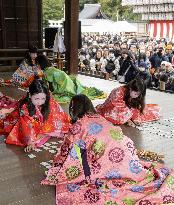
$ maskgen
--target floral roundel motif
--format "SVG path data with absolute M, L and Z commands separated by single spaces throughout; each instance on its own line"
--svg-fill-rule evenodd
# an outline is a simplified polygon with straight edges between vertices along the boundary
M 118 141 L 123 139 L 123 135 L 121 131 L 117 130 L 113 130 L 113 129 L 109 131 L 110 135 L 111 138 L 115 140 L 119 140 Z
M 167 180 L 167 184 L 170 189 L 174 190 L 174 176 L 169 176 Z
M 138 160 L 131 160 L 129 163 L 129 168 L 131 172 L 137 174 L 141 172 L 142 170 L 142 166 L 140 165 Z
M 79 168 L 75 166 L 72 166 L 70 167 L 65 170 L 66 176 L 69 180 L 72 180 L 76 178 L 80 175 L 80 169 Z
M 97 140 L 96 140 L 92 146 L 92 149 L 95 154 L 95 155 L 99 155 L 100 156 L 104 153 L 105 149 L 105 143 L 101 141 Z
M 141 200 L 139 203 L 139 205 L 152 205 L 152 203 L 148 200 Z
M 101 132 L 103 127 L 102 125 L 96 122 L 92 123 L 91 122 L 88 126 L 88 135 L 93 135 L 97 134 Z
M 114 163 L 118 163 L 122 161 L 125 155 L 123 150 L 117 147 L 113 148 L 115 149 L 111 149 L 108 155 L 110 161 Z

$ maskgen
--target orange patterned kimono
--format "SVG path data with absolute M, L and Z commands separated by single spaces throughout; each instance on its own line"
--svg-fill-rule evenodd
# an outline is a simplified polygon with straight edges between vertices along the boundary
M 5 122 L 4 123 L 4 129 L 8 134 L 6 141 L 7 144 L 13 144 L 21 146 L 25 146 L 32 142 L 34 144 L 39 147 L 43 144 L 52 136 L 60 137 L 62 133 L 63 134 L 68 132 L 70 124 L 70 121 L 68 116 L 62 109 L 58 103 L 56 102 L 51 98 L 50 103 L 50 113 L 48 119 L 45 121 L 43 121 L 43 117 L 39 109 L 37 109 L 35 115 L 31 117 L 28 112 L 27 106 L 25 104 L 23 105 L 21 110 L 20 111 L 16 110 L 9 116 L 7 117 Z
M 101 115 L 106 119 L 114 124 L 124 124 L 131 119 L 135 122 L 141 123 L 146 122 L 157 120 L 160 118 L 160 109 L 158 105 L 154 104 L 146 104 L 146 105 L 142 115 L 139 110 L 134 108 L 129 108 L 126 104 L 124 100 L 125 91 L 125 87 L 123 86 L 112 90 L 112 91 L 109 96 L 103 104 L 97 106 L 97 110 L 100 115 Z
M 5 82 L 7 83 L 9 82 L 9 84 L 12 82 L 17 85 L 24 87 L 28 87 L 34 79 L 35 75 L 39 76 L 41 79 L 44 75 L 43 72 L 40 68 L 35 65 L 32 66 L 28 64 L 27 58 L 26 60 L 25 58 L 21 64 L 20 64 L 18 69 L 16 70 L 12 76 L 12 79 L 9 81 L 11 82 L 7 81 Z

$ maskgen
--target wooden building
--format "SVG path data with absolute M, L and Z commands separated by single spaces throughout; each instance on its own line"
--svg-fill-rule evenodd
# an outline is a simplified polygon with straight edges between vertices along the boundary
M 42 48 L 42 3 L 41 5 L 42 0 L 0 0 L 0 49 L 20 49 L 25 48 L 25 49 L 29 47 L 29 45 L 35 45 L 39 47 L 40 48 Z
M 42 26 L 42 0 L 0 0 L 0 71 L 7 70 L 6 65 L 9 69 L 9 65 L 15 68 L 16 66 L 16 62 L 24 57 L 24 54 L 30 45 L 35 45 L 39 48 L 42 48 L 42 36 L 43 31 Z M 77 74 L 78 66 L 78 26 L 79 4 L 79 0 L 65 0 L 65 28 L 64 30 L 66 50 L 66 68 L 67 72 L 73 74 Z
M 161 38 L 167 38 L 171 40 L 174 39 L 174 0 L 131 0 L 133 1 L 127 0 L 122 0 L 122 5 L 125 6 L 133 6 L 133 12 L 135 13 L 142 14 L 142 20 L 144 21 L 148 21 L 149 23 L 149 33 L 150 37 Z

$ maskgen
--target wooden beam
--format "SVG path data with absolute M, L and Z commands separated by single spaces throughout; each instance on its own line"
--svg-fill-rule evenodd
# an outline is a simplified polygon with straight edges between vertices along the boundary
M 69 74 L 77 74 L 78 70 L 78 27 L 79 9 L 79 0 L 65 0 L 65 17 L 64 34 L 65 38 L 66 56 L 65 54 L 66 62 L 66 70 L 68 73 Z

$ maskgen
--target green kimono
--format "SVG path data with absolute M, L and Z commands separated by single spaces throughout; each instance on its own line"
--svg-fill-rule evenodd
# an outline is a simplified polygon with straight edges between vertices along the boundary
M 70 76 L 65 73 L 65 72 L 58 69 L 54 67 L 49 67 L 44 70 L 45 78 L 46 82 L 47 81 L 51 84 L 53 91 L 54 98 L 59 102 L 62 103 L 66 103 L 70 102 L 71 98 L 75 95 L 80 94 L 84 94 L 88 96 L 91 100 L 99 98 L 104 98 L 106 97 L 104 93 L 104 92 L 99 90 L 94 87 L 89 87 L 89 88 L 82 85 L 78 79 L 74 76 Z

